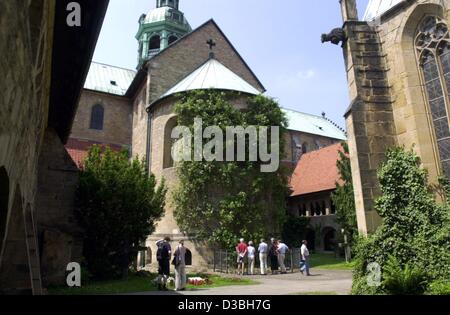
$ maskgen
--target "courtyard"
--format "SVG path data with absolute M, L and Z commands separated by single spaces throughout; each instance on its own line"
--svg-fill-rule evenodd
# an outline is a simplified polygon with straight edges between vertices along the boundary
M 189 296 L 214 295 L 248 296 L 271 295 L 349 295 L 351 291 L 352 281 L 352 273 L 348 270 L 328 270 L 314 269 L 311 277 L 306 277 L 299 273 L 289 273 L 284 275 L 254 276 L 244 277 L 256 282 L 256 284 L 210 288 L 189 289 L 182 292 L 168 291 L 164 292 L 154 291 L 137 293 L 134 295 L 185 295 Z

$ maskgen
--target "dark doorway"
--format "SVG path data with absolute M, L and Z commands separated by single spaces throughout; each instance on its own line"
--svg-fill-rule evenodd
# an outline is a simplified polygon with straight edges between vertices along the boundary
M 9 178 L 6 171 L 4 167 L 1 167 L 0 170 L 0 254 L 3 248 L 3 242 L 5 234 L 6 228 L 6 223 L 8 210 L 9 196 Z
M 192 266 L 192 254 L 190 250 L 188 249 L 186 249 L 185 262 L 187 267 L 188 266 Z
M 337 243 L 336 242 L 336 230 L 332 228 L 327 228 L 326 230 L 325 228 L 324 239 L 324 250 L 327 251 L 334 251 Z
M 311 229 L 307 229 L 306 235 L 306 239 L 308 243 L 308 245 L 307 246 L 309 250 L 315 250 L 315 231 Z

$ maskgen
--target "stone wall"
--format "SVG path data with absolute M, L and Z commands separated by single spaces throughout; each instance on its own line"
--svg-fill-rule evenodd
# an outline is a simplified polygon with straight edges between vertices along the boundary
M 87 90 L 83 90 L 80 100 L 77 112 L 72 129 L 71 138 L 95 141 L 108 144 L 112 144 L 122 146 L 131 146 L 132 132 L 132 106 L 130 101 L 126 98 Z M 98 104 L 104 106 L 104 123 L 103 130 L 94 130 L 90 129 L 91 113 L 92 107 Z
M 0 73 L 2 78 L 0 82 L 0 155 L 0 167 L 4 167 L 9 179 L 9 201 L 7 207 L 0 210 L 8 213 L 5 232 L 1 237 L 2 246 L 0 256 L 0 291 L 31 292 L 37 294 L 41 293 L 41 285 L 39 268 L 38 249 L 36 245 L 35 225 L 33 218 L 35 211 L 35 200 L 39 154 L 47 121 L 49 103 L 53 19 L 55 2 L 50 0 L 0 1 Z
M 41 254 L 42 279 L 44 286 L 65 284 L 65 268 L 71 262 L 81 262 L 82 254 L 83 232 L 78 226 L 75 214 L 75 196 L 79 181 L 78 169 L 54 130 L 47 129 L 39 161 L 38 182 L 38 188 L 36 200 L 36 216 Z
M 353 21 L 347 21 L 344 27 L 348 39 L 343 46 L 347 72 L 350 95 L 352 102 L 347 115 L 347 128 L 349 135 L 349 144 L 355 190 L 358 224 L 361 231 L 365 233 L 373 232 L 380 223 L 380 218 L 374 210 L 374 200 L 380 195 L 376 172 L 384 158 L 386 149 L 395 145 L 403 145 L 408 149 L 413 149 L 421 158 L 424 167 L 428 170 L 431 183 L 436 183 L 438 176 L 442 173 L 436 141 L 434 136 L 430 114 L 414 47 L 414 41 L 419 22 L 427 15 L 434 15 L 449 21 L 450 0 L 430 0 L 405 2 L 382 15 L 380 19 L 372 23 Z

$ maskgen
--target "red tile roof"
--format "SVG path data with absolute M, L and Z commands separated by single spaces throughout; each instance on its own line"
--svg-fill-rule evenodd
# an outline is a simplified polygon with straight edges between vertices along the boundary
M 339 159 L 339 151 L 343 151 L 342 144 L 336 144 L 322 149 L 305 154 L 301 158 L 293 174 L 290 182 L 293 192 L 291 196 L 297 196 L 324 191 L 336 189 L 336 182 L 342 183 L 341 182 L 336 163 Z
M 123 149 L 122 147 L 118 145 L 102 143 L 93 141 L 70 138 L 67 143 L 65 147 L 71 157 L 80 169 L 83 164 L 83 160 L 87 157 L 89 149 L 94 145 L 108 146 L 115 151 L 119 151 Z

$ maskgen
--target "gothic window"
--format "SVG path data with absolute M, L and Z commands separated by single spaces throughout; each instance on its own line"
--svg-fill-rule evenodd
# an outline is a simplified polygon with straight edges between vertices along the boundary
M 448 109 L 450 97 L 450 38 L 447 25 L 440 18 L 433 16 L 428 16 L 420 24 L 415 41 L 415 45 L 423 78 L 435 136 L 440 159 L 442 164 L 443 172 L 450 179 L 450 140 L 449 117 Z
M 98 105 L 93 106 L 91 112 L 90 129 L 97 130 L 103 130 L 104 120 L 104 109 L 102 105 L 96 104 Z

